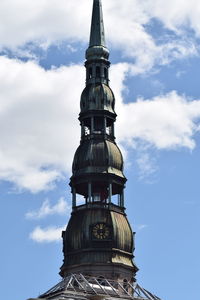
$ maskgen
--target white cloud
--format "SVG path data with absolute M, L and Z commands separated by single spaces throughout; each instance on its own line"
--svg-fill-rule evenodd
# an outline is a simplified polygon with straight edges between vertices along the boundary
M 137 231 L 139 231 L 143 230 L 149 226 L 145 224 L 139 224 L 141 225 L 136 225 L 137 229 Z
M 135 0 L 115 1 L 114 0 L 103 3 L 106 9 L 106 21 L 108 24 L 108 35 L 110 43 L 116 48 L 121 50 L 126 57 L 134 58 L 134 64 L 132 68 L 133 73 L 136 74 L 142 73 L 151 70 L 156 65 L 164 65 L 169 63 L 175 59 L 180 59 L 191 56 L 197 55 L 198 51 L 195 41 L 191 36 L 186 38 L 185 35 L 181 36 L 176 34 L 172 37 L 167 33 L 162 32 L 158 38 L 153 36 L 148 30 L 148 26 L 154 17 L 154 12 L 150 8 L 150 6 L 145 5 L 145 1 Z M 161 9 L 165 14 L 165 5 L 162 3 Z M 112 29 L 115 28 L 115 24 L 118 24 L 117 33 Z M 151 4 L 154 0 L 150 0 Z
M 68 213 L 70 211 L 71 207 L 64 199 L 65 198 L 60 198 L 56 204 L 55 205 L 51 205 L 49 200 L 48 199 L 43 202 L 41 207 L 38 210 L 34 211 L 30 211 L 26 213 L 26 218 L 29 219 L 41 219 L 51 215 L 59 214 L 60 215 L 64 215 Z
M 124 104 L 122 93 L 126 88 L 124 81 L 130 70 L 131 66 L 127 64 L 117 64 L 112 67 L 111 78 L 112 85 L 116 96 L 116 111 L 120 112 L 117 117 L 116 128 L 117 139 L 119 143 L 127 153 L 128 149 L 133 148 L 137 151 L 135 157 L 138 168 L 138 175 L 139 179 L 151 183 L 156 180 L 155 176 L 158 169 L 156 156 L 154 151 L 154 155 L 152 159 L 152 150 L 175 150 L 185 148 L 191 151 L 195 148 L 196 144 L 195 139 L 195 135 L 200 131 L 200 100 L 195 100 L 188 98 L 184 95 L 180 95 L 175 91 L 160 95 L 151 99 L 138 99 L 134 102 Z M 117 78 L 114 76 L 118 74 Z
M 175 91 L 170 92 L 150 99 L 145 99 L 141 98 L 136 100 L 137 101 L 124 104 L 122 94 L 125 87 L 124 84 L 124 80 L 129 70 L 129 64 L 119 64 L 114 66 L 113 65 L 112 74 L 120 73 L 117 79 L 110 79 L 117 94 L 116 111 L 121 112 L 119 113 L 116 125 L 117 129 L 116 132 L 119 141 L 127 146 L 135 148 L 139 147 L 141 143 L 145 143 L 157 149 L 176 149 L 184 147 L 192 150 L 195 146 L 195 142 L 194 135 L 199 131 L 200 113 L 200 100 L 195 100 L 189 99 L 184 95 L 180 95 Z
M 190 28 L 194 30 L 197 35 L 200 35 L 200 25 L 199 20 L 200 6 L 200 2 L 197 0 L 186 1 L 184 0 L 167 0 L 169 1 L 161 0 L 147 0 L 142 2 L 143 7 L 147 14 L 152 18 L 157 18 L 164 24 L 166 28 L 176 31 L 181 34 L 186 29 Z
M 135 74 L 147 71 L 157 64 L 166 64 L 173 60 L 197 54 L 198 50 L 193 37 L 178 34 L 181 27 L 185 28 L 185 23 L 198 34 L 200 33 L 200 28 L 198 20 L 200 5 L 198 0 L 189 1 L 186 6 L 185 0 L 166 1 L 162 0 L 151 0 L 147 1 L 133 0 L 111 0 L 103 2 L 106 30 L 106 35 L 109 42 L 113 47 L 122 51 L 123 55 L 133 58 L 135 63 L 133 70 Z M 29 43 L 39 44 L 43 47 L 63 41 L 73 42 L 88 41 L 92 6 L 92 1 L 86 0 L 79 0 L 78 5 L 76 1 L 70 0 L 59 0 L 59 4 L 54 0 L 37 0 L 33 1 L 29 0 L 4 0 L 0 2 L 1 20 L 0 38 L 2 47 L 6 47 L 10 49 L 14 49 Z M 169 28 L 175 32 L 175 38 L 162 33 L 162 42 L 159 41 L 149 33 L 148 26 L 155 17 L 164 23 L 164 27 Z M 114 24 L 118 24 L 117 35 L 114 29 L 116 25 Z M 30 50 L 27 55 L 30 56 Z
M 39 226 L 38 226 L 32 231 L 34 232 L 31 232 L 29 237 L 34 241 L 40 243 L 46 243 L 57 242 L 61 241 L 61 239 L 62 231 L 65 230 L 66 226 L 60 227 L 52 227 L 42 228 Z
M 0 36 L 1 44 L 10 48 L 16 47 L 32 41 L 39 43 L 50 43 L 65 39 L 74 40 L 81 40 L 86 39 L 89 31 L 89 26 L 90 12 L 89 8 L 91 5 L 90 1 L 79 0 L 79 3 L 72 1 L 59 0 L 59 4 L 56 0 L 46 1 L 37 0 L 33 1 L 29 0 L 3 0 L 0 2 L 1 20 L 1 25 Z
M 0 134 L 1 138 L 0 145 L 0 179 L 13 182 L 20 188 L 25 188 L 35 192 L 53 187 L 53 182 L 60 179 L 66 172 L 71 170 L 71 164 L 75 150 L 79 143 L 80 130 L 77 118 L 78 117 L 80 96 L 84 82 L 84 71 L 82 66 L 74 65 L 46 71 L 35 63 L 31 62 L 26 63 L 4 57 L 0 57 Z
M 176 76 L 178 79 L 185 75 L 187 73 L 184 71 L 177 71 Z
M 158 169 L 155 157 L 151 157 L 153 156 L 148 152 L 148 149 L 145 150 L 139 149 L 138 148 L 136 162 L 138 166 L 139 170 L 139 180 L 145 180 L 145 182 L 152 183 L 153 174 L 157 172 Z
M 120 125 L 118 134 L 120 139 L 128 144 L 132 145 L 138 141 L 144 141 L 157 148 L 158 149 L 175 149 L 185 147 L 192 150 L 195 146 L 194 134 L 199 130 L 198 124 L 200 117 L 200 101 L 187 99 L 184 95 L 178 95 L 176 91 L 173 91 L 164 95 L 158 96 L 151 99 L 139 99 L 134 103 L 122 104 L 119 117 Z
M 80 95 L 83 88 L 85 73 L 82 66 L 76 65 L 46 71 L 33 62 L 26 62 L 0 57 L 0 134 L 1 138 L 0 145 L 0 180 L 5 180 L 13 183 L 20 189 L 27 189 L 33 192 L 37 192 L 54 187 L 55 182 L 67 174 L 71 174 L 71 164 L 75 150 L 79 144 L 80 128 L 78 119 Z M 126 104 L 123 101 L 122 93 L 126 88 L 124 81 L 130 70 L 130 64 L 118 64 L 111 67 L 111 82 L 116 98 L 116 111 L 120 112 L 117 119 L 116 126 L 117 141 L 127 150 L 129 146 L 136 149 L 140 146 L 140 142 L 145 143 L 157 149 L 178 149 L 184 147 L 191 150 L 195 147 L 195 134 L 199 129 L 198 124 L 200 117 L 200 101 L 188 99 L 183 95 L 178 95 L 175 91 L 149 99 L 142 99 Z

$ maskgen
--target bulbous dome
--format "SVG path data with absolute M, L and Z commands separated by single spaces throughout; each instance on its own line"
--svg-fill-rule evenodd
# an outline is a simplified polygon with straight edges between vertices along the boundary
M 86 51 L 86 56 L 85 56 L 87 60 L 93 60 L 106 59 L 106 61 L 109 57 L 109 51 L 106 47 L 102 46 L 93 46 L 89 47 Z
M 118 147 L 114 142 L 107 140 L 100 140 L 90 139 L 92 140 L 87 140 L 81 143 L 76 152 L 74 158 L 72 170 L 73 170 L 73 176 L 77 176 L 85 174 L 98 173 L 98 174 L 107 173 L 116 175 L 124 178 L 123 171 L 123 158 L 121 152 Z
M 64 252 L 69 255 L 66 263 L 72 265 L 82 264 L 88 261 L 91 263 L 120 263 L 132 267 L 134 262 L 132 262 L 134 245 L 133 233 L 127 219 L 125 214 L 112 210 L 97 208 L 84 208 L 73 213 L 67 227 L 64 237 Z M 99 224 L 104 224 L 109 231 L 109 236 L 106 240 L 93 238 L 93 230 Z M 81 249 L 81 254 L 77 255 Z M 103 249 L 100 252 L 99 249 Z
M 114 95 L 110 87 L 107 85 L 103 83 L 96 83 L 94 84 L 90 84 L 86 86 L 82 93 L 81 98 L 80 107 L 81 105 L 81 113 L 82 113 L 89 110 L 105 110 L 115 114 L 114 108 L 115 104 L 115 100 Z

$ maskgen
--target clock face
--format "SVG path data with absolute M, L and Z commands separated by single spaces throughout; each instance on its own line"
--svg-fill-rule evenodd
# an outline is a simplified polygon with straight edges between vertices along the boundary
M 110 236 L 110 231 L 109 227 L 105 224 L 101 223 L 97 224 L 92 228 L 92 234 L 95 239 L 101 240 L 108 239 Z

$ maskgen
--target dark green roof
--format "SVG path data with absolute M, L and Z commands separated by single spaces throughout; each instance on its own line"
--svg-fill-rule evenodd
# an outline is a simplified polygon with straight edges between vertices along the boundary
M 98 140 L 90 139 L 92 140 L 87 140 L 82 143 L 78 148 L 75 154 L 73 164 L 73 176 L 77 176 L 89 174 L 93 173 L 94 174 L 112 174 L 124 178 L 123 171 L 123 158 L 121 152 L 118 147 L 115 143 L 108 140 Z
M 67 255 L 65 263 L 68 265 L 76 265 L 88 263 L 92 264 L 99 263 L 106 263 L 121 264 L 129 267 L 133 267 L 132 257 L 133 259 L 133 247 L 134 249 L 133 233 L 125 214 L 112 210 L 99 208 L 89 208 L 85 207 L 85 209 L 82 208 L 73 213 L 70 220 L 64 237 L 65 251 Z M 91 227 L 98 223 L 104 223 L 109 226 L 112 233 L 111 240 L 104 242 L 103 241 L 97 242 L 91 240 Z
M 115 98 L 113 93 L 111 89 L 108 85 L 101 83 L 98 83 L 94 84 L 90 84 L 86 86 L 82 93 L 81 98 L 80 107 L 81 105 L 81 113 L 91 110 L 96 110 L 107 111 L 111 113 L 115 114 L 114 108 L 115 104 Z

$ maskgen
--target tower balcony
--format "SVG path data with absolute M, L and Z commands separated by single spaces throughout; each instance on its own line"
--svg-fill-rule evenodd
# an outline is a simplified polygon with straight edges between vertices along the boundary
M 104 202 L 102 203 L 101 201 L 97 201 L 95 202 L 89 203 L 77 205 L 78 206 L 73 207 L 73 212 L 81 211 L 91 209 L 104 209 L 112 211 L 119 213 L 124 213 L 126 209 L 125 207 L 120 206 L 113 203 Z

